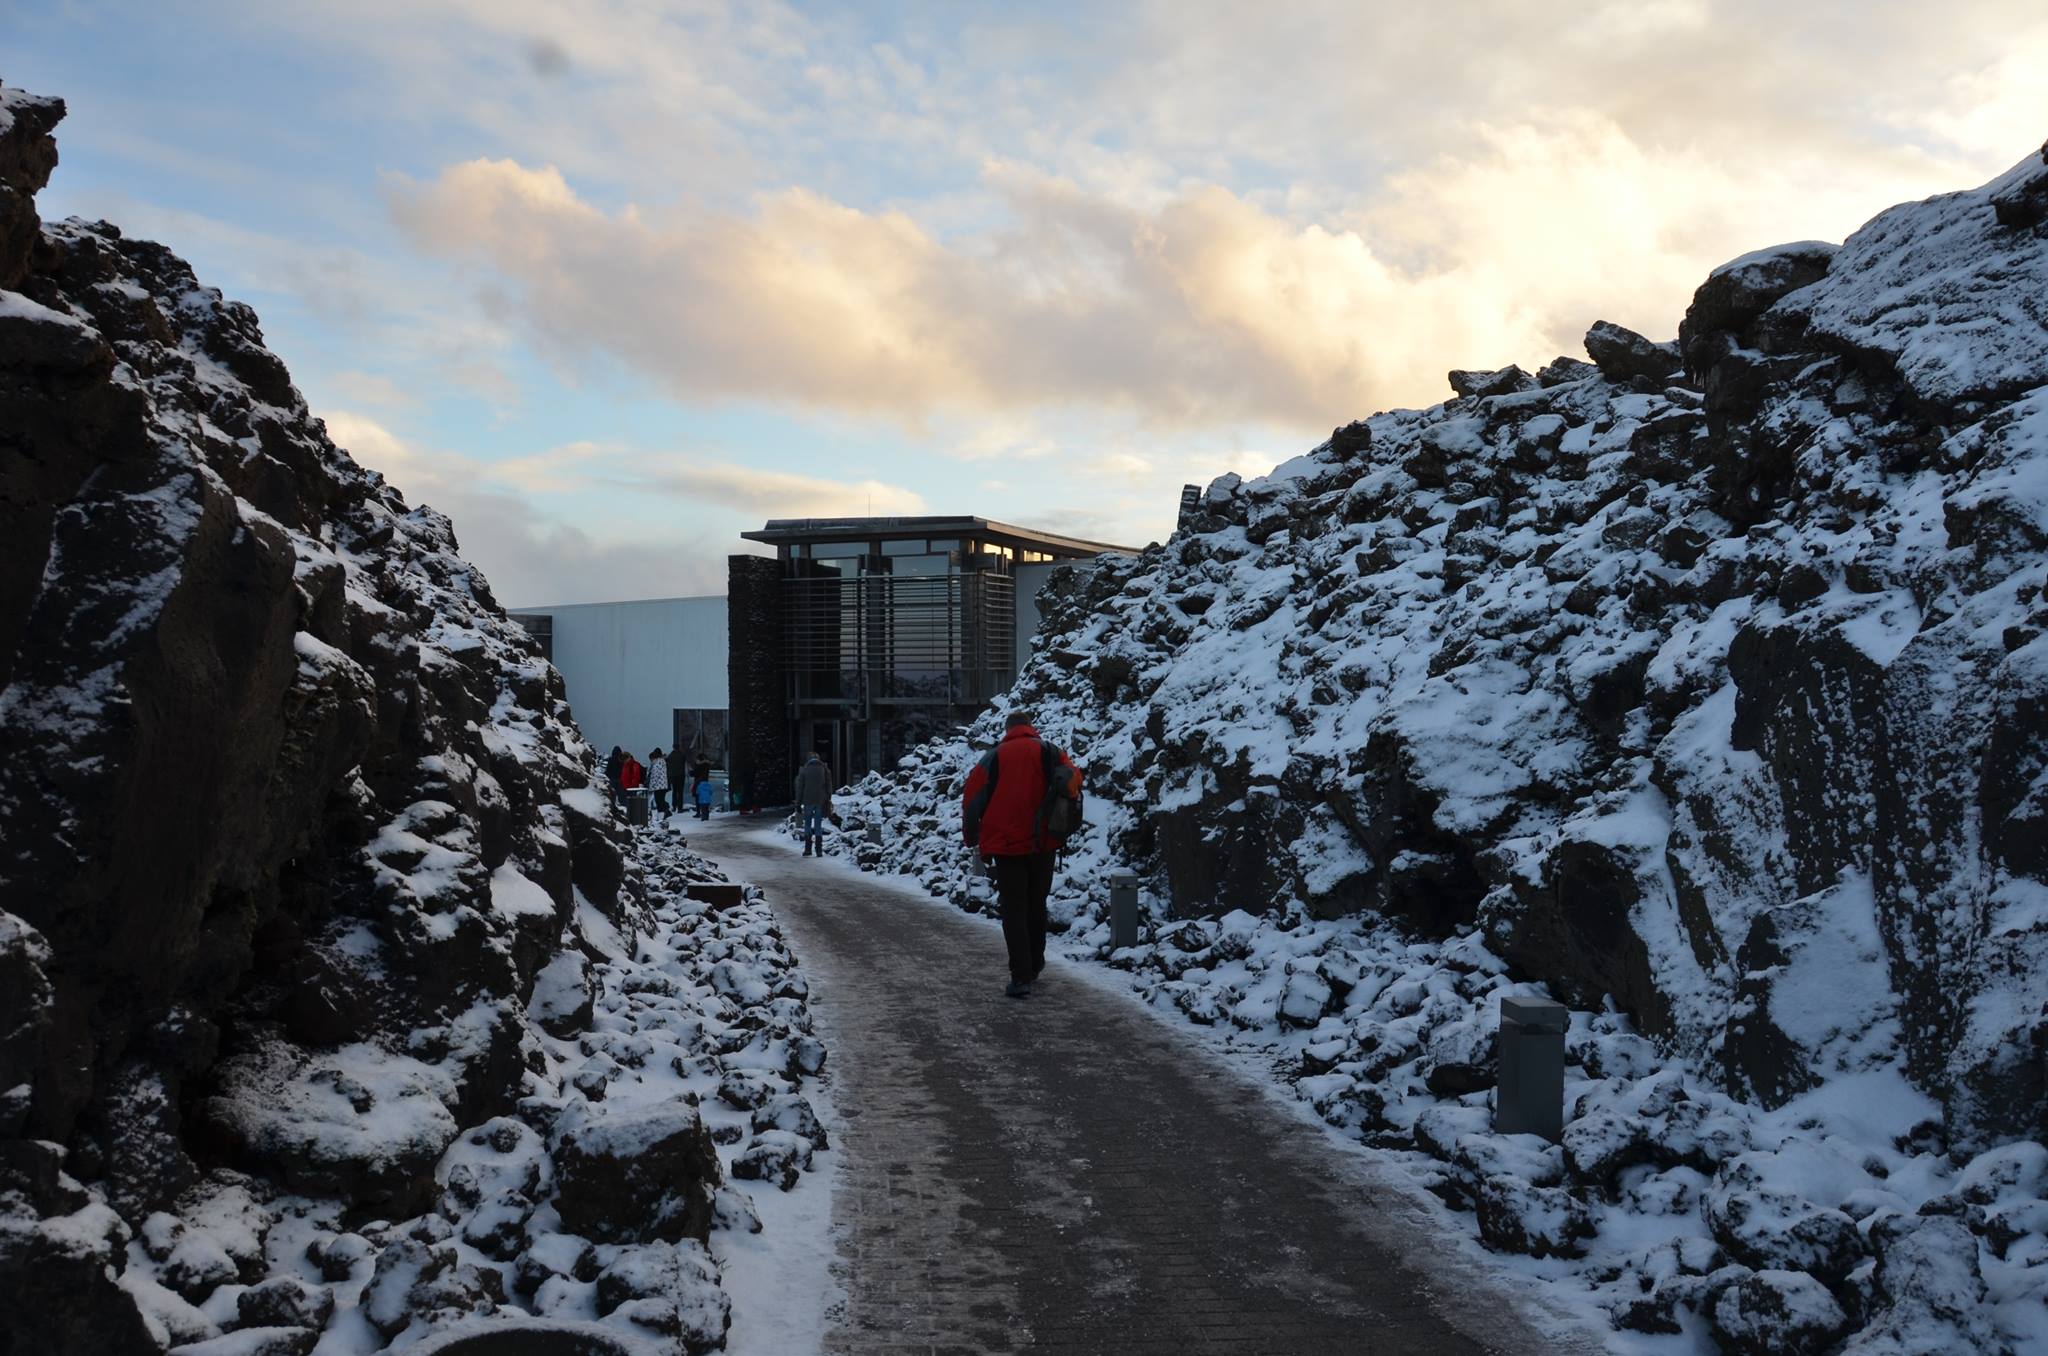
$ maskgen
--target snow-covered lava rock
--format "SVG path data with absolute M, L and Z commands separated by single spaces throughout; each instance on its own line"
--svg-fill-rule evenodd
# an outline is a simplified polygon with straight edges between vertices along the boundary
M 1167 544 L 1053 574 L 1033 655 L 995 712 L 840 796 L 848 849 L 863 866 L 905 872 L 967 907 L 988 907 L 958 843 L 957 781 L 1015 708 L 1085 764 L 1092 811 L 1054 895 L 1069 944 L 1107 957 L 1107 876 L 1125 866 L 1144 875 L 1153 916 L 1143 946 L 1115 954 L 1159 1004 L 1281 1050 L 1304 1095 L 1334 1123 L 1423 1160 L 1417 1169 L 1494 1244 L 1589 1287 L 1617 1322 L 1743 1349 L 1933 1350 L 2048 1339 L 2048 1215 L 2037 1165 L 2048 1117 L 2048 232 L 2048 149 L 1988 186 L 1889 209 L 1838 247 L 1813 241 L 1755 252 L 1713 271 L 1668 344 L 1597 323 L 1581 360 L 1450 374 L 1457 399 L 1353 422 L 1266 477 L 1210 484 Z M 1575 1008 L 1562 1151 L 1491 1135 L 1487 1108 L 1499 996 L 1543 990 Z
M 0 1352 L 374 1352 L 452 1325 L 535 1320 L 575 1350 L 700 1351 L 722 1344 L 728 1309 L 706 1241 L 714 1227 L 759 1227 L 724 1160 L 802 1165 L 821 1133 L 798 1085 L 822 1066 L 800 975 L 761 903 L 657 829 L 632 840 L 612 819 L 556 675 L 458 552 L 449 522 L 353 463 L 311 415 L 248 309 L 201 285 L 182 261 L 105 223 L 40 223 L 33 201 L 55 167 L 60 102 L 0 88 Z M 723 1080 L 743 1076 L 761 1096 L 744 1109 L 716 1101 Z

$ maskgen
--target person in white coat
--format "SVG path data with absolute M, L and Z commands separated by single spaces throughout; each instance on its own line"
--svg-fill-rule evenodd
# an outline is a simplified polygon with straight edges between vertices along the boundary
M 664 815 L 670 812 L 667 801 L 670 785 L 669 762 L 662 750 L 658 748 L 649 755 L 647 762 L 648 771 L 647 785 L 650 792 L 655 813 Z

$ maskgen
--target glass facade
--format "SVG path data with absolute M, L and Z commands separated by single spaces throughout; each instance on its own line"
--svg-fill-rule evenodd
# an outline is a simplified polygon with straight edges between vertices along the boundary
M 967 722 L 1015 677 L 1014 551 L 1007 546 L 968 539 L 889 536 L 852 541 L 793 543 L 783 547 L 783 666 L 792 716 L 805 744 L 794 753 L 837 751 L 844 777 L 892 765 L 905 748 Z
M 815 750 L 846 780 L 893 766 L 907 748 L 970 722 L 1013 681 L 1018 664 L 1018 567 L 1068 559 L 1084 559 L 1114 548 L 974 518 L 779 520 L 744 536 L 776 547 L 776 560 L 735 557 L 735 580 L 744 577 L 750 613 L 777 638 L 766 664 L 735 659 L 735 673 L 755 675 L 764 723 L 779 692 L 791 769 Z M 767 750 L 747 756 L 772 781 L 778 756 Z M 735 656 L 747 640 L 734 630 Z M 750 724 L 745 742 L 757 749 Z

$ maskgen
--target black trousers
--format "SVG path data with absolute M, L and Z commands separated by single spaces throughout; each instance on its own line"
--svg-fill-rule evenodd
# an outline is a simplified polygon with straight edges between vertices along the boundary
M 1001 919 L 1012 981 L 1029 984 L 1044 965 L 1047 930 L 1047 902 L 1054 872 L 1054 853 L 994 857 Z
M 651 792 L 655 813 L 668 814 L 667 798 L 669 793 L 666 788 L 655 790 Z

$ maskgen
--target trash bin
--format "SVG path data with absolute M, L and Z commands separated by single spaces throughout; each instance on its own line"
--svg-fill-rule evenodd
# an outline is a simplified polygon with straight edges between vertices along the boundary
M 1494 1125 L 1497 1133 L 1533 1133 L 1555 1142 L 1562 1134 L 1564 1049 L 1568 1012 L 1562 1004 L 1539 998 L 1503 997 L 1501 1001 Z
M 649 822 L 649 795 L 644 789 L 637 788 L 625 791 L 626 818 L 630 826 L 646 826 Z
M 1138 878 L 1134 872 L 1122 871 L 1112 874 L 1110 888 L 1111 945 L 1113 949 L 1132 947 L 1138 944 Z

